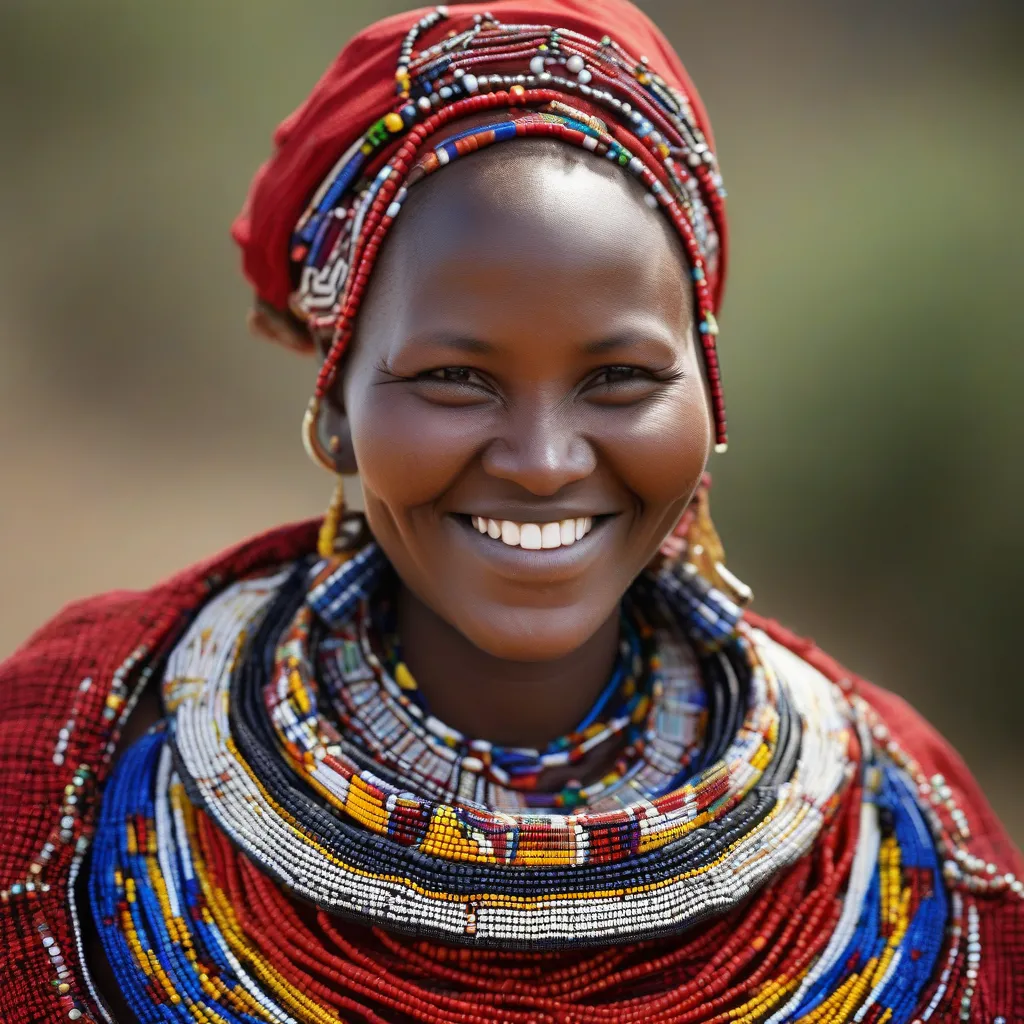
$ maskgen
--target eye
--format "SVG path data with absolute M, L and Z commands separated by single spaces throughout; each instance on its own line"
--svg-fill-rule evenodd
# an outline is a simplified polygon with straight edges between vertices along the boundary
M 641 402 L 659 393 L 665 385 L 678 378 L 678 374 L 672 371 L 657 372 L 643 367 L 626 365 L 611 365 L 600 368 L 588 379 L 583 389 L 589 400 L 605 405 L 629 405 Z
M 596 385 L 607 385 L 636 380 L 637 378 L 652 379 L 650 374 L 637 367 L 623 365 L 606 367 L 600 370 L 594 379 Z
M 463 407 L 485 403 L 494 397 L 495 389 L 489 380 L 480 372 L 467 367 L 450 366 L 421 371 L 406 379 L 424 400 L 438 405 Z
M 418 380 L 424 381 L 459 384 L 464 385 L 483 385 L 483 379 L 471 369 L 464 367 L 446 367 L 423 372 L 417 375 Z

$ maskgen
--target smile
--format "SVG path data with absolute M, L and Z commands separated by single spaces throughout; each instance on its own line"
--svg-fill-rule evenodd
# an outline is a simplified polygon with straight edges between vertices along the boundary
M 498 520 L 473 515 L 470 519 L 472 527 L 481 533 L 509 547 L 531 550 L 549 550 L 572 546 L 588 534 L 593 527 L 593 517 L 582 517 L 545 523 Z

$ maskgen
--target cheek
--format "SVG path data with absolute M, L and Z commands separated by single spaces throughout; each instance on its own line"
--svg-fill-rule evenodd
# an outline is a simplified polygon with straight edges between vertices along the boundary
M 619 428 L 604 441 L 605 454 L 616 474 L 643 505 L 645 513 L 672 518 L 690 498 L 704 471 L 710 450 L 711 424 L 703 384 L 699 376 L 693 375 L 676 384 L 671 392 L 625 416 Z
M 452 409 L 433 406 L 403 390 L 399 383 L 365 388 L 350 406 L 350 422 L 357 466 L 364 488 L 373 494 L 397 516 L 404 509 L 410 509 L 433 502 L 450 487 L 474 456 L 487 413 L 479 409 Z

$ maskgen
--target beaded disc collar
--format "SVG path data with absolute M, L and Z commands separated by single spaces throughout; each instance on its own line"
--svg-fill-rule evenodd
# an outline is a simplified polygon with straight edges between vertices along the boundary
M 699 766 L 684 738 L 698 685 L 693 658 L 685 655 L 689 608 L 680 576 L 667 572 L 634 588 L 631 600 L 677 642 L 663 646 L 673 671 L 661 670 L 644 748 L 622 774 L 571 812 L 501 809 L 483 803 L 479 757 L 460 757 L 442 742 L 431 746 L 421 730 L 417 760 L 375 761 L 372 748 L 331 722 L 314 677 L 314 656 L 334 658 L 328 639 L 342 644 L 351 669 L 345 683 L 350 708 L 370 709 L 360 726 L 386 735 L 401 728 L 415 736 L 408 707 L 397 703 L 350 638 L 361 607 L 389 567 L 373 544 L 342 566 L 299 567 L 289 578 L 241 584 L 205 608 L 170 660 L 164 689 L 179 769 L 190 795 L 242 851 L 297 894 L 325 908 L 399 930 L 485 945 L 534 947 L 648 937 L 674 932 L 736 904 L 809 849 L 852 776 L 851 724 L 842 706 L 814 691 L 805 672 L 780 675 L 742 626 L 727 647 L 704 658 L 718 703 Z
M 169 719 L 124 755 L 103 804 L 90 881 L 95 913 L 108 955 L 134 1008 L 152 1009 L 154 976 L 171 1002 L 141 1020 L 166 1021 L 167 1006 L 214 1007 L 225 1021 L 329 1020 L 360 996 L 419 1020 L 461 1020 L 469 997 L 422 990 L 401 977 L 436 972 L 440 947 L 421 944 L 425 939 L 530 959 L 547 950 L 593 950 L 591 976 L 611 945 L 634 966 L 608 980 L 610 994 L 660 970 L 674 1020 L 720 1020 L 715 1014 L 693 1014 L 708 994 L 680 964 L 711 941 L 720 944 L 722 998 L 746 992 L 749 1021 L 823 1020 L 844 1004 L 893 1011 L 883 1019 L 906 1022 L 933 978 L 949 913 L 959 920 L 963 904 L 943 887 L 935 842 L 904 770 L 873 748 L 868 725 L 837 689 L 804 662 L 745 625 L 726 597 L 677 568 L 639 579 L 628 596 L 660 657 L 646 659 L 638 685 L 650 694 L 642 736 L 623 772 L 569 810 L 547 794 L 545 807 L 494 807 L 492 794 L 514 804 L 517 791 L 497 781 L 470 739 L 461 747 L 438 722 L 428 727 L 372 642 L 373 598 L 392 570 L 372 544 L 342 564 L 301 562 L 277 575 L 237 583 L 205 606 L 169 657 L 163 687 Z M 512 997 L 505 976 L 501 1006 L 553 999 L 540 979 Z M 764 982 L 749 986 L 743 963 L 775 947 L 758 969 Z M 306 932 L 288 896 L 313 908 L 318 926 Z M 326 964 L 340 974 L 324 988 L 307 971 Z M 354 939 L 344 921 L 385 929 Z M 367 980 L 384 963 L 391 981 L 382 988 Z M 472 988 L 489 985 L 487 972 L 457 981 Z M 418 938 L 419 946 L 402 945 L 400 932 Z

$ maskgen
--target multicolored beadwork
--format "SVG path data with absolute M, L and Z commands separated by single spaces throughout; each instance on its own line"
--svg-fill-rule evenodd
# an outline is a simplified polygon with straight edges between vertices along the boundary
M 321 642 L 314 673 L 330 702 L 342 732 L 331 741 L 341 749 L 354 742 L 378 764 L 399 775 L 416 777 L 419 789 L 439 799 L 461 798 L 499 811 L 586 806 L 620 786 L 627 777 L 637 780 L 643 766 L 669 765 L 673 776 L 699 751 L 707 709 L 696 663 L 687 647 L 679 648 L 663 630 L 656 630 L 635 611 L 623 618 L 619 660 L 607 686 L 583 722 L 573 732 L 554 741 L 544 750 L 506 748 L 466 736 L 433 717 L 401 657 L 399 642 L 390 630 L 378 652 L 368 629 L 371 613 L 363 606 L 352 622 Z M 317 699 L 301 684 L 310 667 L 304 656 L 311 615 L 302 615 L 296 636 L 279 650 L 278 690 L 271 700 L 280 736 L 304 719 L 312 724 L 308 735 L 315 746 L 328 730 L 310 713 Z M 572 780 L 555 792 L 544 792 L 543 779 L 552 771 L 581 763 L 590 752 L 614 744 L 617 754 L 608 771 L 589 786 Z M 308 749 L 294 754 L 296 770 L 302 773 Z
M 329 348 L 304 425 L 304 438 L 311 457 L 328 468 L 334 467 L 315 430 L 321 401 L 331 387 L 349 340 L 377 253 L 414 183 L 453 161 L 495 143 L 518 138 L 554 138 L 619 164 L 646 188 L 648 205 L 665 213 L 680 234 L 691 268 L 699 333 L 709 383 L 718 449 L 727 444 L 724 400 L 717 354 L 716 296 L 710 282 L 716 275 L 719 245 L 713 212 L 719 212 L 725 193 L 716 159 L 684 95 L 668 86 L 643 57 L 635 59 L 608 36 L 598 41 L 567 29 L 543 25 L 502 24 L 491 16 L 476 15 L 472 27 L 417 49 L 449 16 L 443 6 L 424 16 L 406 35 L 396 65 L 396 104 L 343 154 L 321 185 L 294 231 L 291 252 L 299 285 L 291 297 L 291 308 Z M 460 122 L 494 111 L 492 122 L 459 130 Z
M 568 810 L 546 793 L 543 806 L 491 807 L 490 794 L 524 795 L 513 788 L 480 784 L 472 740 L 423 723 L 429 712 L 388 671 L 384 604 L 390 568 L 372 543 L 346 562 L 300 562 L 278 574 L 236 583 L 204 607 L 169 656 L 163 688 L 170 718 L 126 753 L 104 801 L 90 878 L 95 914 L 109 958 L 140 1020 L 319 1021 L 341 1016 L 384 1021 L 393 1013 L 424 1021 L 489 1020 L 487 1007 L 501 1007 L 501 1020 L 662 1021 L 924 1021 L 972 999 L 970 966 L 980 955 L 973 897 L 946 879 L 951 836 L 921 795 L 913 764 L 888 740 L 868 710 L 785 648 L 739 620 L 725 642 L 698 656 L 689 645 L 695 599 L 680 569 L 642 577 L 629 593 L 623 620 L 650 624 L 654 650 L 666 653 L 657 681 L 640 674 L 650 693 L 645 745 L 615 782 Z M 626 664 L 637 658 L 626 628 Z

